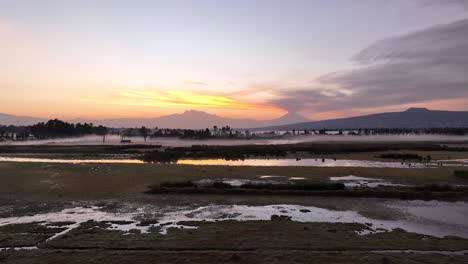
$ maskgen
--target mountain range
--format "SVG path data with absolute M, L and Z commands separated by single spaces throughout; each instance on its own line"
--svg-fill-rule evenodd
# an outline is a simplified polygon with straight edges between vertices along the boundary
M 37 123 L 46 121 L 45 119 L 36 117 L 26 116 L 19 116 L 7 114 L 0 113 L 0 125 L 13 125 L 17 126 L 22 125 L 32 125 Z
M 103 125 L 109 127 L 138 127 L 145 126 L 149 128 L 159 127 L 160 128 L 186 128 L 197 129 L 210 128 L 215 125 L 219 127 L 227 125 L 233 128 L 253 128 L 257 130 L 315 130 L 324 128 L 329 129 L 348 129 L 371 128 L 430 128 L 453 127 L 468 127 L 468 111 L 449 111 L 431 110 L 424 108 L 411 108 L 402 112 L 390 112 L 353 117 L 318 121 L 311 121 L 304 117 L 296 113 L 288 113 L 280 118 L 269 120 L 240 119 L 226 118 L 200 111 L 192 110 L 186 111 L 182 113 L 163 116 L 155 118 L 131 118 L 109 119 L 91 120 L 93 119 L 78 119 L 66 120 L 67 122 L 76 123 L 92 123 L 96 125 Z M 4 114 L 0 114 L 0 125 L 31 125 L 40 122 L 48 121 L 46 119 L 27 116 L 19 116 Z
M 160 128 L 168 128 L 199 129 L 210 128 L 215 125 L 220 127 L 228 125 L 233 128 L 251 128 L 265 126 L 273 126 L 310 121 L 310 120 L 296 113 L 288 113 L 276 119 L 268 120 L 242 119 L 226 118 L 200 111 L 190 110 L 182 113 L 163 116 L 155 118 L 128 118 L 106 119 L 74 119 L 65 121 L 73 123 L 92 123 L 96 125 L 101 125 L 109 127 L 138 127 L 145 126 L 149 128 L 159 127 Z M 4 114 L 0 114 L 0 125 L 31 125 L 40 122 L 48 121 L 46 119 L 24 116 L 17 116 Z
M 330 129 L 387 128 L 439 128 L 450 127 L 454 128 L 461 127 L 468 128 L 468 111 L 449 111 L 431 110 L 424 108 L 411 108 L 402 112 L 391 112 L 367 115 L 363 116 L 307 122 L 302 122 L 286 125 L 263 127 L 257 129 L 266 130 L 307 130 Z

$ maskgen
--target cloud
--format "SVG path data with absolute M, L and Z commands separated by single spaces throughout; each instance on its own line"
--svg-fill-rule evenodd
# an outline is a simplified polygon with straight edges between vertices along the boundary
M 274 100 L 273 104 L 292 110 L 305 109 L 320 111 L 329 111 L 378 107 L 447 99 L 468 98 L 468 19 L 437 26 L 405 35 L 378 41 L 355 55 L 352 59 L 356 66 L 353 70 L 328 74 L 318 79 L 319 86 L 288 90 L 287 92 L 279 92 L 282 99 Z
M 204 82 L 200 81 L 187 81 L 183 83 L 184 85 L 191 86 L 207 86 L 208 84 Z
M 468 9 L 468 0 L 419 0 L 425 5 L 451 5 L 460 6 L 466 9 Z
M 139 106 L 157 108 L 213 108 L 228 109 L 251 110 L 264 110 L 273 109 L 273 107 L 259 104 L 248 103 L 229 97 L 207 93 L 197 93 L 185 91 L 175 90 L 157 91 L 159 90 L 144 90 L 131 89 L 127 90 L 122 90 L 116 93 L 115 92 L 111 92 L 100 95 L 84 96 L 80 100 L 87 102 L 91 102 L 100 104 L 103 103 L 125 106 Z

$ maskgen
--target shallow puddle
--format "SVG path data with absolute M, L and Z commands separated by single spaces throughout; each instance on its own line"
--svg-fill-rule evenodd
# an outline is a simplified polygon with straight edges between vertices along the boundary
M 209 186 L 216 182 L 221 182 L 229 185 L 233 187 L 239 187 L 246 184 L 253 184 L 257 185 L 262 184 L 279 184 L 282 182 L 271 180 L 259 180 L 239 179 L 226 178 L 223 178 L 219 179 L 204 179 L 193 182 L 198 186 L 201 187 Z
M 113 223 L 111 225 L 107 230 L 116 230 L 124 232 L 124 235 L 128 235 L 134 233 L 142 233 L 140 234 L 150 233 L 152 229 L 158 229 L 159 234 L 166 235 L 169 229 L 195 229 L 199 228 L 195 226 L 190 226 L 182 225 L 175 223 L 156 223 L 152 224 L 144 225 L 138 222 L 133 222 L 131 223 L 127 223 L 123 224 Z
M 289 180 L 306 180 L 306 178 L 304 177 L 290 177 Z
M 362 187 L 366 187 L 373 188 L 381 186 L 409 186 L 409 185 L 394 183 L 384 180 L 385 179 L 374 178 L 358 177 L 360 176 L 348 175 L 350 176 L 330 177 L 330 181 L 342 182 L 345 186 L 349 188 Z
M 35 246 L 30 246 L 32 247 L 8 247 L 0 248 L 0 252 L 3 251 L 12 250 L 16 251 L 21 250 L 35 250 L 39 248 Z
M 102 211 L 102 207 L 78 207 L 52 212 L 27 216 L 0 218 L 0 226 L 11 224 L 16 224 L 40 222 L 45 225 L 61 222 L 74 222 L 66 226 L 66 230 L 56 234 L 49 239 L 54 239 L 80 226 L 80 224 L 90 220 L 109 223 L 110 225 L 107 229 L 121 231 L 125 234 L 138 233 L 146 233 L 156 230 L 161 234 L 166 234 L 172 228 L 194 229 L 198 227 L 181 225 L 180 221 L 213 221 L 234 220 L 238 221 L 271 220 L 273 215 L 289 217 L 292 221 L 305 222 L 353 223 L 360 223 L 370 227 L 357 233 L 363 235 L 379 232 L 391 231 L 396 228 L 400 228 L 409 232 L 440 237 L 449 235 L 468 238 L 468 204 L 461 202 L 454 203 L 431 201 L 387 201 L 379 204 L 388 210 L 394 210 L 398 216 L 391 220 L 383 220 L 365 216 L 356 211 L 348 210 L 333 210 L 312 206 L 307 206 L 288 204 L 282 204 L 258 206 L 236 205 L 213 205 L 194 208 L 166 207 L 162 208 L 148 207 L 141 207 L 137 210 L 128 208 L 126 212 L 115 213 Z M 144 224 L 139 220 L 144 220 L 144 215 L 159 215 L 153 218 L 151 224 Z
M 276 178 L 284 178 L 285 176 L 269 175 L 263 175 L 258 177 L 261 179 L 265 179 Z
M 463 222 L 468 216 L 468 207 L 466 203 L 449 203 L 437 204 L 432 203 L 423 203 L 423 207 L 439 208 L 433 212 L 437 214 L 451 211 L 455 208 L 460 211 L 459 215 L 453 216 L 461 222 L 453 223 L 454 220 L 448 221 L 439 221 L 431 218 L 432 214 L 427 215 L 421 214 L 413 208 L 418 208 L 422 205 L 400 205 L 400 209 L 404 208 L 408 208 L 407 217 L 403 219 L 393 220 L 379 220 L 363 216 L 357 212 L 353 211 L 346 211 L 332 210 L 310 206 L 288 205 L 248 206 L 240 205 L 233 205 L 225 206 L 219 205 L 203 207 L 192 210 L 170 212 L 164 215 L 161 220 L 162 222 L 197 221 L 209 221 L 232 220 L 242 221 L 263 220 L 270 220 L 273 215 L 285 216 L 290 217 L 292 221 L 305 222 L 351 223 L 371 224 L 369 230 L 363 230 L 359 233 L 363 235 L 377 232 L 388 231 L 398 228 L 410 232 L 441 237 L 449 235 L 468 238 L 468 223 Z

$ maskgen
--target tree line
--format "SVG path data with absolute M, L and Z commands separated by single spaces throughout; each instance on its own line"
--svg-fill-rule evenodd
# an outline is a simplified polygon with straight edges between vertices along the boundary
M 82 124 L 80 123 L 74 124 L 65 122 L 57 119 L 53 119 L 46 122 L 41 122 L 34 125 L 26 126 L 6 126 L 0 127 L 0 136 L 4 136 L 10 133 L 15 133 L 18 140 L 22 140 L 27 139 L 31 135 L 38 139 L 58 138 L 71 137 L 81 136 L 88 135 L 105 135 L 109 132 L 109 128 L 100 125 L 95 127 L 92 123 L 86 123 Z
M 274 131 L 262 131 L 252 132 L 248 130 L 235 130 L 228 126 L 216 127 L 201 129 L 168 129 L 156 128 L 150 129 L 143 126 L 140 128 L 124 128 L 122 129 L 110 128 L 100 125 L 96 126 L 91 123 L 79 123 L 75 124 L 55 119 L 48 121 L 29 126 L 0 126 L 0 139 L 4 139 L 13 133 L 16 135 L 16 140 L 25 140 L 32 136 L 37 139 L 43 139 L 73 137 L 89 135 L 99 135 L 104 136 L 110 133 L 118 134 L 123 137 L 142 136 L 145 140 L 149 137 L 171 137 L 193 139 L 207 139 L 212 138 L 231 139 L 280 138 L 305 135 L 341 135 L 346 134 L 350 136 L 369 135 L 400 135 L 404 134 L 421 135 L 427 134 L 446 135 L 468 135 L 468 128 L 419 128 L 415 129 L 409 128 L 376 128 L 339 130 L 333 129 L 308 130 Z

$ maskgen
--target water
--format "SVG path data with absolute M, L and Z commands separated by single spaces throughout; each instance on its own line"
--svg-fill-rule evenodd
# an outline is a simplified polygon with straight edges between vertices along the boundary
M 199 140 L 172 138 L 148 138 L 146 143 L 142 137 L 129 137 L 125 139 L 131 139 L 132 144 L 142 144 L 181 147 L 186 147 L 194 145 L 238 145 L 261 144 L 293 144 L 307 142 L 414 142 L 418 141 L 431 142 L 451 142 L 466 141 L 468 137 L 464 136 L 434 135 L 380 135 L 358 136 L 334 135 L 310 135 L 306 136 L 300 136 L 278 139 L 219 139 Z M 86 136 L 84 137 L 57 139 L 22 141 L 10 141 L 0 142 L 0 145 L 103 145 L 102 136 Z M 105 145 L 121 145 L 121 137 L 116 135 L 107 135 Z M 128 145 L 128 143 L 123 144 Z
M 201 165 L 208 166 L 212 165 L 231 166 L 297 166 L 301 167 L 305 166 L 314 167 L 357 167 L 380 168 L 427 168 L 436 167 L 436 164 L 412 163 L 411 164 L 398 162 L 385 162 L 379 161 L 357 160 L 311 159 L 303 159 L 299 160 L 293 159 L 255 159 L 235 160 L 213 159 L 181 159 L 172 164 L 191 165 Z M 45 163 L 66 163 L 70 164 L 93 163 L 110 163 L 133 164 L 141 164 L 145 162 L 137 159 L 122 159 L 116 158 L 108 159 L 70 159 L 48 158 L 18 157 L 5 156 L 0 157 L 0 162 L 22 162 Z M 468 166 L 468 163 L 459 163 L 455 162 L 444 163 L 443 166 Z
M 262 175 L 258 177 L 261 179 L 265 179 L 276 178 L 282 178 L 286 176 L 271 175 Z
M 468 238 L 468 204 L 464 202 L 411 201 L 378 200 L 378 206 L 370 206 L 368 200 L 353 199 L 354 203 L 368 203 L 365 210 L 379 210 L 375 207 L 380 207 L 387 211 L 392 211 L 392 219 L 385 218 L 365 216 L 358 211 L 349 209 L 335 210 L 313 206 L 309 206 L 290 204 L 279 204 L 252 206 L 242 205 L 212 205 L 197 207 L 167 207 L 141 206 L 136 209 L 134 204 L 126 209 L 121 207 L 117 212 L 105 212 L 102 207 L 93 206 L 85 207 L 75 207 L 58 211 L 26 216 L 0 218 L 0 226 L 11 224 L 31 223 L 52 224 L 58 222 L 72 222 L 65 231 L 56 234 L 50 239 L 54 239 L 76 228 L 81 224 L 89 220 L 110 223 L 109 230 L 119 230 L 126 234 L 136 231 L 140 233 L 148 233 L 154 228 L 162 234 L 166 234 L 173 228 L 197 228 L 196 224 L 189 226 L 181 225 L 180 221 L 211 221 L 211 222 L 228 220 L 243 221 L 256 221 L 260 220 L 269 221 L 273 215 L 280 215 L 290 217 L 292 221 L 305 222 L 352 223 L 360 223 L 370 227 L 357 232 L 362 235 L 378 232 L 390 231 L 396 228 L 400 228 L 409 232 L 440 237 L 448 236 L 448 235 Z M 142 225 L 140 220 L 144 220 L 149 214 L 154 224 Z
M 342 182 L 345 186 L 349 188 L 360 187 L 368 187 L 373 188 L 381 186 L 410 186 L 408 185 L 393 183 L 389 181 L 382 179 L 376 178 L 372 178 L 360 177 L 352 175 L 347 176 L 335 177 L 330 177 L 330 180 L 333 181 Z
M 196 185 L 202 187 L 211 185 L 216 182 L 221 182 L 229 185 L 235 187 L 239 187 L 245 184 L 278 184 L 283 183 L 278 181 L 261 179 L 261 180 L 240 179 L 226 178 L 223 178 L 219 179 L 204 179 L 196 181 L 195 182 Z
M 400 162 L 384 162 L 378 161 L 356 160 L 343 160 L 325 159 L 323 162 L 322 159 L 303 159 L 299 160 L 293 159 L 255 159 L 235 160 L 213 159 L 181 159 L 176 162 L 176 164 L 194 165 L 213 165 L 236 166 L 299 166 L 322 167 L 358 167 L 381 168 L 427 168 L 427 165 L 420 163 L 412 163 L 411 166 L 407 164 L 403 164 Z
M 289 180 L 306 180 L 306 178 L 304 177 L 290 177 Z
M 39 158 L 17 157 L 0 157 L 0 162 L 4 161 L 9 162 L 21 162 L 44 163 L 65 163 L 70 164 L 93 163 L 112 163 L 133 164 L 141 164 L 145 162 L 137 159 L 66 159 L 44 158 Z

